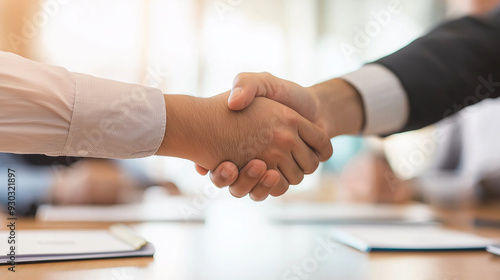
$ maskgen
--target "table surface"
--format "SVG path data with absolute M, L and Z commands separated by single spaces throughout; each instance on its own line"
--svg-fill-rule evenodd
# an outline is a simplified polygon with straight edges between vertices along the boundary
M 255 211 L 259 204 L 248 205 L 237 200 L 227 203 L 221 203 L 215 207 L 211 207 L 205 223 L 148 223 L 130 224 L 133 228 L 155 245 L 156 252 L 155 257 L 77 261 L 33 264 L 17 264 L 15 273 L 9 272 L 6 266 L 0 266 L 0 279 L 204 279 L 344 279 L 420 279 L 458 280 L 462 279 L 500 280 L 500 258 L 483 251 L 445 252 L 381 252 L 363 253 L 332 241 L 328 237 L 333 225 L 283 225 L 273 224 L 263 217 L 262 211 Z M 475 228 L 470 225 L 473 217 L 500 218 L 500 208 L 496 206 L 474 210 L 441 211 L 440 215 L 445 218 L 450 226 L 490 237 L 500 237 L 500 229 L 490 228 Z M 19 229 L 73 229 L 106 228 L 110 224 L 100 223 L 47 223 L 27 219 L 18 221 Z

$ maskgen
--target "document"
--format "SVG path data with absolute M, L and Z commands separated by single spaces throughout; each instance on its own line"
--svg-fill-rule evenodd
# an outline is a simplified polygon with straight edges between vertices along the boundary
M 432 209 L 425 205 L 419 204 L 397 205 L 352 204 L 326 203 L 291 203 L 277 206 L 271 213 L 271 219 L 279 223 L 323 223 L 346 224 L 410 224 L 433 223 L 437 220 Z
M 493 254 L 500 256 L 500 245 L 492 245 L 487 247 L 487 251 Z M 497 244 L 500 243 L 499 241 Z
M 333 238 L 349 246 L 365 252 L 374 251 L 406 251 L 451 250 L 484 250 L 487 246 L 498 243 L 498 240 L 483 237 L 459 231 L 446 229 L 436 226 L 352 226 L 348 227 L 340 227 L 334 230 L 332 234 Z
M 15 263 L 57 261 L 124 257 L 153 256 L 155 252 L 154 246 L 135 234 L 132 230 L 125 226 L 121 225 L 114 225 L 107 230 L 20 230 L 16 232 L 15 243 L 16 250 L 12 252 L 6 241 L 0 245 L 0 264 L 8 264 L 13 255 Z M 5 231 L 0 231 L 0 240 L 7 240 L 9 232 Z
M 114 205 L 104 206 L 87 205 L 79 206 L 63 206 L 43 205 L 38 208 L 36 216 L 36 220 L 47 221 L 55 221 L 59 222 L 63 221 L 94 222 L 130 222 L 153 221 L 182 222 L 204 222 L 204 215 L 203 211 L 193 206 L 193 202 L 184 198 L 170 198 L 152 202 L 148 202 L 133 204 Z

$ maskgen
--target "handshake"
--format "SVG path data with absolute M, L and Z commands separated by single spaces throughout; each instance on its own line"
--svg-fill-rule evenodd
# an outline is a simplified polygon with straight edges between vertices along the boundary
M 232 91 L 209 98 L 199 98 L 181 95 L 165 95 L 167 122 L 164 139 L 157 154 L 188 159 L 196 163 L 196 170 L 204 176 L 210 171 L 213 183 L 219 187 L 228 186 L 232 195 L 239 198 L 249 194 L 254 201 L 262 201 L 270 195 L 277 196 L 284 194 L 290 186 L 301 182 L 305 174 L 312 174 L 317 168 L 320 161 L 326 161 L 333 153 L 330 138 L 343 134 L 358 134 L 362 129 L 364 115 L 360 96 L 352 86 L 340 79 L 334 79 L 306 88 L 295 83 L 278 78 L 268 73 L 242 73 L 235 78 Z

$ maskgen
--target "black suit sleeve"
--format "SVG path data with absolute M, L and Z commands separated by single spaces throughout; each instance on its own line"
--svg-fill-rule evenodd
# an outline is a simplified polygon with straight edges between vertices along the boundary
M 436 122 L 458 111 L 464 107 L 474 104 L 486 98 L 494 98 L 500 96 L 500 8 L 494 12 L 481 17 L 466 17 L 441 25 L 427 35 L 416 40 L 401 50 L 381 59 L 375 62 L 383 65 L 397 75 L 408 95 L 410 107 L 410 113 L 408 121 L 402 131 L 417 129 Z

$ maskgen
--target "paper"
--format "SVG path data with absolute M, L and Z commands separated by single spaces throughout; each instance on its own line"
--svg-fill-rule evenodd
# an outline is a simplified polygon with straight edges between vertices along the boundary
M 159 201 L 136 204 L 132 204 L 101 206 L 90 205 L 78 206 L 59 206 L 43 205 L 38 208 L 36 216 L 36 220 L 47 221 L 70 221 L 93 222 L 129 222 L 152 221 L 163 221 L 180 222 L 184 221 L 195 222 L 204 222 L 204 216 L 202 211 L 195 208 L 190 200 L 184 199 L 167 199 Z
M 499 243 L 496 240 L 458 231 L 445 229 L 435 226 L 354 226 L 350 227 L 342 227 L 333 231 L 333 237 L 339 241 L 359 250 L 364 251 L 412 250 L 459 250 L 484 249 L 489 245 Z
M 278 206 L 271 214 L 271 218 L 277 222 L 286 223 L 329 223 L 352 224 L 394 223 L 430 223 L 436 220 L 434 213 L 429 207 L 421 204 L 399 205 L 352 204 L 324 203 L 293 203 Z
M 487 251 L 493 254 L 498 255 L 500 256 L 500 245 L 492 245 L 487 247 Z M 498 243 L 500 243 L 499 241 Z
M 117 237 L 107 230 L 20 230 L 16 232 L 16 263 L 27 262 L 80 259 L 122 257 L 129 256 L 152 256 L 154 253 L 154 248 L 151 244 L 147 243 L 142 248 L 137 248 Z M 9 250 L 7 246 L 7 242 L 2 242 L 0 249 L 0 263 L 6 263 L 8 258 Z M 0 231 L 0 240 L 6 240 L 8 232 L 4 231 Z

